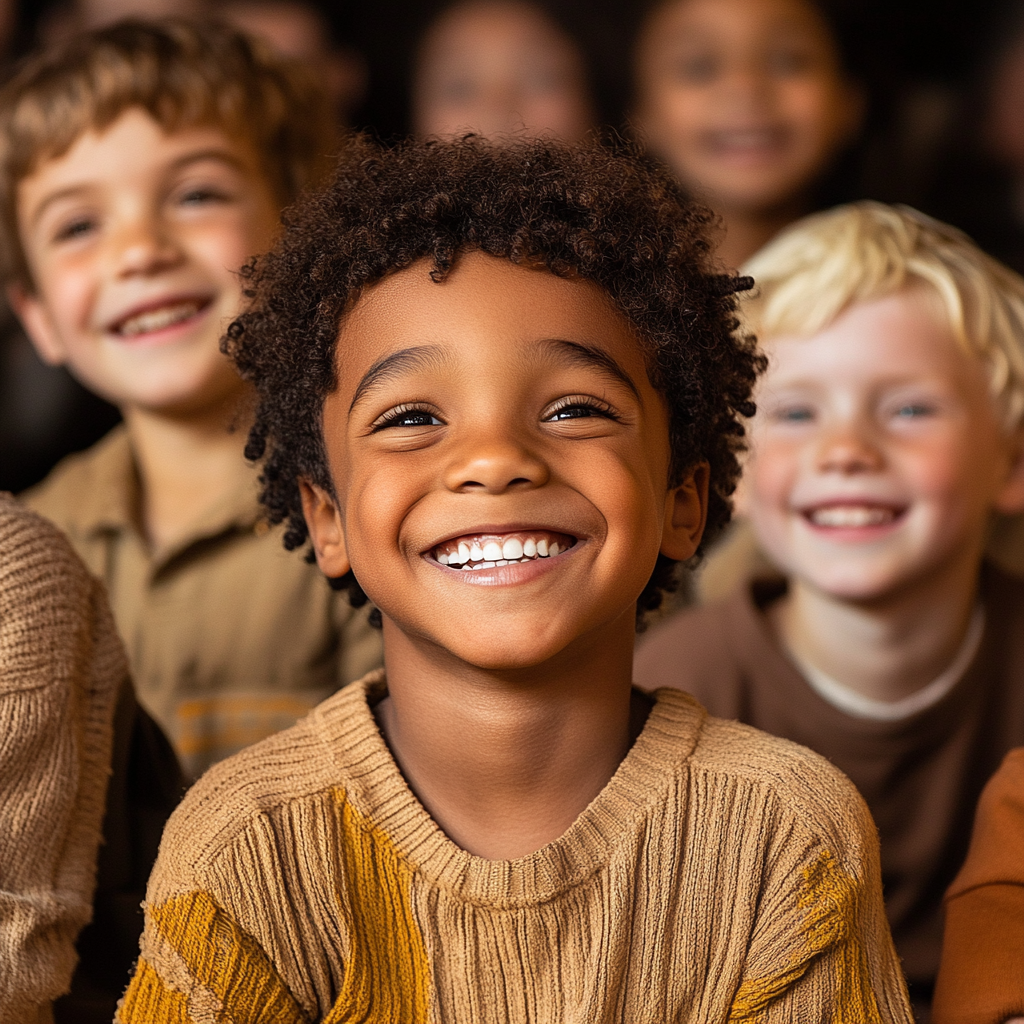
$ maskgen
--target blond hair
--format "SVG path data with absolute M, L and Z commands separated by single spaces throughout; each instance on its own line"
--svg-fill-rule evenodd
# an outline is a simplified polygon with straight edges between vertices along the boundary
M 73 37 L 28 59 L 0 91 L 0 271 L 6 281 L 18 280 L 28 288 L 32 285 L 19 236 L 17 214 L 17 185 L 43 162 L 64 155 L 81 135 L 91 130 L 102 131 L 131 107 L 142 108 L 166 130 L 211 123 L 254 146 L 265 175 L 283 207 L 327 172 L 338 145 L 338 134 L 327 97 L 302 69 L 275 55 L 261 43 L 217 22 L 194 23 L 173 19 L 150 22 L 130 21 Z
M 1024 279 L 980 250 L 964 233 L 910 208 L 863 200 L 807 217 L 790 227 L 750 259 L 742 270 L 755 278 L 755 289 L 742 303 L 743 320 L 758 337 L 813 334 L 829 326 L 851 303 L 879 298 L 915 284 L 924 284 L 938 295 L 955 338 L 965 352 L 983 363 L 988 373 L 990 389 L 1009 429 L 1016 429 L 1024 418 Z

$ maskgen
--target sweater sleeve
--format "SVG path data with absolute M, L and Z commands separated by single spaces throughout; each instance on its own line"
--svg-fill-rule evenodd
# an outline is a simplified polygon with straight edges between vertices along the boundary
M 309 1020 L 255 938 L 248 934 L 208 892 L 197 888 L 146 907 L 146 923 L 135 973 L 117 1012 L 118 1024 L 202 1024 L 216 1020 L 244 1021 L 248 1024 L 308 1024 Z M 163 876 L 153 880 L 159 885 L 174 884 L 164 871 Z
M 780 833 L 784 838 L 776 847 L 745 964 L 743 980 L 734 998 L 729 1021 L 765 1024 L 909 1024 L 912 1020 L 904 981 L 884 913 L 876 835 L 869 813 L 850 783 L 843 779 L 841 785 L 823 785 L 823 800 L 804 810 L 803 818 L 826 827 L 807 836 L 799 820 L 781 824 Z
M 90 917 L 101 823 L 110 764 L 113 713 L 119 688 L 129 685 L 125 659 L 99 583 L 91 578 L 58 531 L 8 497 L 0 495 L 0 964 L 0 1018 L 7 1024 L 50 1020 L 52 1000 L 68 989 L 76 958 L 74 944 L 77 934 Z

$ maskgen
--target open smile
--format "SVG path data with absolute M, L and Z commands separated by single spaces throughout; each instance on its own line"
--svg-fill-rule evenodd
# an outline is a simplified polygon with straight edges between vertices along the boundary
M 122 338 L 132 339 L 151 334 L 177 326 L 198 317 L 210 306 L 213 301 L 211 297 L 188 297 L 152 304 L 132 311 L 110 325 L 108 331 Z
M 901 518 L 907 510 L 903 507 L 863 502 L 845 502 L 825 505 L 803 510 L 802 515 L 814 527 L 826 530 L 862 530 L 889 526 Z
M 455 537 L 438 544 L 426 554 L 441 565 L 459 571 L 487 569 L 515 564 L 524 564 L 555 557 L 573 547 L 577 542 L 577 538 L 567 534 L 544 530 L 530 530 L 507 533 L 468 534 Z

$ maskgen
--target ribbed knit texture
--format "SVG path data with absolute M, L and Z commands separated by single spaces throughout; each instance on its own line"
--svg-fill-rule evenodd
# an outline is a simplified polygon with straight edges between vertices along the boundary
M 111 758 L 112 722 L 118 689 L 127 683 L 127 666 L 100 583 L 90 576 L 61 533 L 7 495 L 0 495 L 0 1020 L 7 1024 L 50 1020 L 50 1001 L 68 989 L 76 958 L 74 943 L 78 932 L 90 918 L 98 846 Z
M 815 754 L 738 724 L 709 719 L 697 702 L 677 691 L 660 691 L 645 728 L 611 781 L 563 836 L 531 855 L 512 861 L 486 861 L 461 850 L 444 835 L 406 785 L 374 722 L 371 706 L 386 690 L 378 673 L 330 698 L 297 726 L 218 765 L 195 786 L 169 823 L 149 888 L 142 957 L 118 1015 L 123 1024 L 160 1021 L 332 1022 L 525 1022 L 577 1024 L 742 1021 L 909 1022 L 904 987 L 883 914 L 875 833 L 863 803 L 848 781 Z

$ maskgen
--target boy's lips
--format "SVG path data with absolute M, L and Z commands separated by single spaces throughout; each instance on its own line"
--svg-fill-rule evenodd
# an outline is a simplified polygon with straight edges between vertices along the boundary
M 182 296 L 162 299 L 136 306 L 110 324 L 107 329 L 111 333 L 123 338 L 130 339 L 164 330 L 194 318 L 210 306 L 213 300 L 211 296 Z
M 803 509 L 801 513 L 812 526 L 822 529 L 843 530 L 875 528 L 887 526 L 899 519 L 906 511 L 905 507 L 873 502 L 855 501 L 843 501 Z
M 543 529 L 530 529 L 508 532 L 489 532 L 464 534 L 444 541 L 430 549 L 426 555 L 441 565 L 459 571 L 472 571 L 516 564 L 524 564 L 557 556 L 577 544 L 577 538 L 569 534 Z
M 746 128 L 710 130 L 703 135 L 704 145 L 708 152 L 722 158 L 743 160 L 773 157 L 784 151 L 789 143 L 789 133 L 785 128 L 764 126 Z

